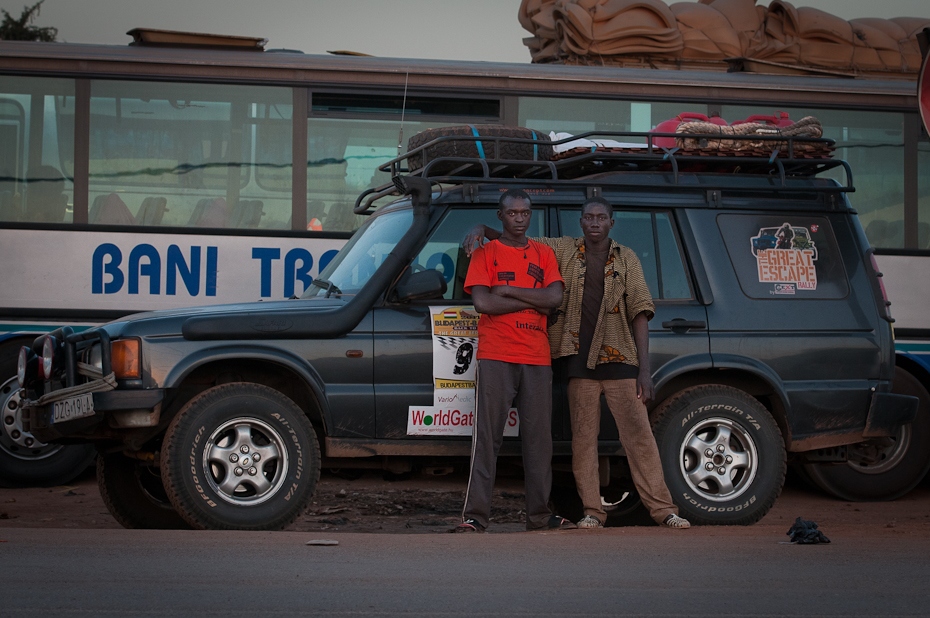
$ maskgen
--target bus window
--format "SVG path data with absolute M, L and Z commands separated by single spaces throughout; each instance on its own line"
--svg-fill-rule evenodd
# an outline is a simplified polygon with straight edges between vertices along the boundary
M 4 144 L 0 151 L 0 221 L 18 221 L 23 218 L 19 183 L 20 163 L 23 159 L 23 132 L 25 128 L 25 110 L 20 101 L 13 98 L 0 99 L 0 144 Z
M 904 228 L 904 114 L 893 112 L 816 109 L 807 108 L 778 108 L 796 121 L 806 116 L 814 116 L 822 123 L 823 137 L 836 140 L 836 156 L 849 162 L 854 172 L 855 192 L 848 194 L 849 200 L 858 213 L 872 246 L 883 248 L 901 248 L 905 247 Z M 771 114 L 776 111 L 757 107 L 723 105 L 722 116 L 731 121 L 749 117 L 754 114 Z M 844 172 L 839 168 L 825 174 L 845 183 Z
M 100 224 L 251 229 L 288 227 L 291 210 L 290 182 L 291 166 L 291 91 L 287 88 L 100 81 L 91 82 L 89 164 L 89 224 Z
M 437 97 L 382 95 L 362 96 L 343 94 L 313 93 L 308 128 L 308 226 L 326 231 L 353 231 L 365 219 L 352 213 L 356 197 L 364 190 L 390 182 L 389 174 L 376 170 L 379 166 L 398 155 L 398 143 L 405 153 L 407 139 L 424 129 L 463 124 L 500 123 L 500 102 L 496 99 L 445 98 Z
M 72 191 L 72 181 L 61 173 L 62 162 L 73 158 L 73 132 L 60 135 L 56 117 L 58 110 L 69 105 L 73 108 L 74 85 L 72 80 L 56 79 L 0 77 L 0 165 L 0 221 L 16 221 L 46 223 L 71 222 L 72 216 L 69 204 Z
M 930 142 L 925 140 L 918 143 L 918 249 L 930 250 Z
M 648 132 L 661 122 L 671 118 L 684 111 L 707 114 L 707 105 L 699 104 L 633 102 L 613 100 L 593 100 L 527 97 L 521 97 L 519 104 L 519 125 L 546 132 L 554 131 L 575 134 L 592 131 Z M 624 142 L 646 142 L 645 138 L 633 138 L 625 137 Z M 566 109 L 571 109 L 571 115 L 566 117 Z

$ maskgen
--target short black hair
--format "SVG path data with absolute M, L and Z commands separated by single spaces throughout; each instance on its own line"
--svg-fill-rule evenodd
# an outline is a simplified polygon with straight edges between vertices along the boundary
M 583 216 L 586 209 L 591 205 L 598 205 L 602 206 L 606 209 L 609 216 L 613 218 L 613 206 L 605 198 L 598 196 L 588 197 L 583 203 L 581 211 Z
M 498 207 L 499 211 L 503 211 L 508 204 L 515 199 L 522 199 L 526 201 L 528 205 L 532 205 L 530 197 L 524 190 L 518 189 L 510 189 L 503 194 L 499 200 Z

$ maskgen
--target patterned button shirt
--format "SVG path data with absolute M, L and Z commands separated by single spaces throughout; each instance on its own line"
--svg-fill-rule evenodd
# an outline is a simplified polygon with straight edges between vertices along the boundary
M 598 364 L 618 361 L 638 367 L 636 348 L 631 329 L 632 320 L 641 312 L 646 312 L 647 318 L 652 319 L 655 307 L 644 277 L 641 263 L 633 250 L 612 240 L 604 272 L 605 290 L 586 366 L 591 370 Z M 554 250 L 565 285 L 565 291 L 556 322 L 549 325 L 549 339 L 552 357 L 556 358 L 577 354 L 579 347 L 579 335 L 586 266 L 584 238 L 565 237 L 558 238 L 536 238 L 532 239 L 549 246 Z

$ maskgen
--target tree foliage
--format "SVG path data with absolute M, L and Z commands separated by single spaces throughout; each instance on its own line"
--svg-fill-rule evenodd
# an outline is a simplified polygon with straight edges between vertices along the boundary
M 21 15 L 18 19 L 14 19 L 6 10 L 0 9 L 4 18 L 0 24 L 0 40 L 37 41 L 52 42 L 56 40 L 58 29 L 53 27 L 39 27 L 32 25 L 35 19 L 39 14 L 41 5 L 45 0 L 40 0 L 31 7 L 25 6 Z

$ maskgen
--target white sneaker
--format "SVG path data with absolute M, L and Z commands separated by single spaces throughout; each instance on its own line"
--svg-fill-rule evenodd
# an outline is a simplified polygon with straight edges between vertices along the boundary
M 672 528 L 679 529 L 686 529 L 692 527 L 689 521 L 679 516 L 674 514 L 670 514 L 663 520 L 662 525 Z
M 579 529 L 592 529 L 603 528 L 603 524 L 595 517 L 590 515 L 586 515 L 576 523 Z

